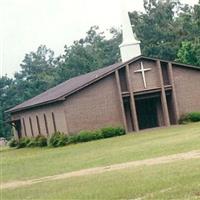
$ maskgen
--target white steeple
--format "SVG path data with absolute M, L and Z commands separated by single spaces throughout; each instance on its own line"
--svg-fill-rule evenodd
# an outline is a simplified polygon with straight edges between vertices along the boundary
M 126 8 L 125 1 L 123 0 L 121 0 L 122 18 L 122 28 L 123 40 L 121 45 L 119 46 L 121 55 L 122 62 L 125 62 L 133 58 L 141 55 L 140 42 L 135 37 L 133 33 L 131 24 L 128 12 Z

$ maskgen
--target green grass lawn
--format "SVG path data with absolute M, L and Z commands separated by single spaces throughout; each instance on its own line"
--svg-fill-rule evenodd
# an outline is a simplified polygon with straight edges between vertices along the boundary
M 2 183 L 18 180 L 25 180 L 63 173 L 88 168 L 145 159 L 200 149 L 200 122 L 188 125 L 157 129 L 150 130 L 115 138 L 85 143 L 54 149 L 47 148 L 19 149 L 20 150 L 4 148 L 0 151 L 2 175 L 1 180 Z M 147 199 L 200 199 L 198 195 L 200 192 L 200 160 L 197 159 L 189 161 L 181 161 L 174 163 L 162 165 L 141 167 L 123 170 L 115 172 L 108 172 L 104 174 L 70 179 L 43 183 L 16 189 L 8 189 L 2 191 L 2 200 L 7 199 L 88 199 L 132 199 L 140 197 Z
M 139 199 L 139 197 L 146 200 L 165 199 L 177 199 L 184 200 L 200 199 L 200 158 L 199 160 L 183 161 L 170 164 L 141 167 L 112 172 L 107 172 L 103 174 L 76 178 L 72 178 L 65 180 L 47 182 L 12 190 L 3 190 L 2 197 L 6 200 L 8 199 L 13 200 L 17 199 L 22 200 L 28 199 L 35 200 L 52 200 L 81 199 L 90 200 L 99 199 L 103 200 L 120 199 Z

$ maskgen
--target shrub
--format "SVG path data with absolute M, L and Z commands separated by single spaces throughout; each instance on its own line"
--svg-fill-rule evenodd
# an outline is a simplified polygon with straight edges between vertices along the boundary
M 79 140 L 76 142 L 86 142 L 99 139 L 103 138 L 103 137 L 100 131 L 94 131 L 96 132 L 88 131 L 81 131 L 78 135 L 77 139 Z
M 19 141 L 17 147 L 18 148 L 23 148 L 27 147 L 31 139 L 26 137 L 19 139 Z
M 65 146 L 68 142 L 68 138 L 69 140 L 68 136 L 63 133 L 59 132 L 55 132 L 48 140 L 48 146 L 53 147 L 58 147 Z
M 98 130 L 93 133 L 95 137 L 95 140 L 103 139 L 103 135 L 101 131 L 99 130 Z
M 77 138 L 78 141 L 76 142 L 87 142 L 95 139 L 94 138 L 94 137 L 92 132 L 90 131 L 82 131 L 78 133 Z
M 35 138 L 31 138 L 30 137 L 29 142 L 26 146 L 27 147 L 36 147 L 36 143 Z
M 35 139 L 33 143 L 33 146 L 38 147 L 43 147 L 47 146 L 47 138 L 41 135 L 38 135 Z
M 121 136 L 126 134 L 125 129 L 121 127 L 117 127 L 115 128 L 116 136 Z
M 17 147 L 18 145 L 18 140 L 14 139 L 16 138 L 10 138 L 12 139 L 8 142 L 8 146 L 14 148 L 12 147 Z
M 70 136 L 69 137 L 68 143 L 70 144 L 73 144 L 78 143 L 78 135 L 72 135 Z
M 199 122 L 200 120 L 200 112 L 190 112 L 192 113 L 187 113 L 184 115 L 182 115 L 179 121 L 180 124 L 186 124 L 192 122 Z
M 124 135 L 125 134 L 125 130 L 123 128 L 119 127 L 115 128 L 111 127 L 105 127 L 107 128 L 102 128 L 101 130 L 103 138 L 108 138 L 118 136 Z
M 55 132 L 52 136 L 47 139 L 47 138 L 41 135 L 39 135 L 35 138 L 28 138 L 26 137 L 22 138 L 18 141 L 14 139 L 14 138 L 10 140 L 9 145 L 11 147 L 23 148 L 26 147 L 43 147 L 48 145 L 50 147 L 59 147 L 64 146 L 71 143 L 75 143 L 88 142 L 93 140 L 97 140 L 116 136 L 120 136 L 125 134 L 125 130 L 123 128 L 119 127 L 115 128 L 111 127 L 106 127 L 96 131 L 82 131 L 80 132 L 76 135 L 68 136 L 63 133 L 59 132 Z

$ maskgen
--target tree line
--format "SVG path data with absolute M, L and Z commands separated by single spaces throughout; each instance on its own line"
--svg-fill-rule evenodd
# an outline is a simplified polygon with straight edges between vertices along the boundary
M 44 45 L 39 46 L 37 50 L 26 54 L 21 64 L 21 70 L 14 74 L 14 78 L 10 78 L 6 75 L 0 78 L 0 137 L 10 137 L 10 127 L 6 122 L 11 118 L 4 111 L 58 84 L 75 76 L 83 74 L 120 61 L 120 54 L 118 46 L 122 41 L 121 31 L 112 27 L 109 31 L 110 35 L 109 40 L 105 33 L 100 31 L 98 26 L 94 26 L 89 29 L 84 38 L 76 41 L 70 46 L 65 45 L 63 54 L 56 57 L 53 51 Z M 200 66 L 200 0 L 195 6 L 190 6 L 186 4 L 182 4 L 177 0 L 144 0 L 144 12 L 140 12 L 134 11 L 130 13 L 131 22 L 133 26 L 133 30 L 141 42 L 141 46 L 142 54 L 146 56 L 179 62 L 193 65 Z

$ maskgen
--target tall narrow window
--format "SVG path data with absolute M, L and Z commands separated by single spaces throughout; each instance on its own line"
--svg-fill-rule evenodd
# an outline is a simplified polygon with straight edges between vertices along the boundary
M 161 62 L 161 66 L 163 79 L 164 85 L 170 85 L 169 77 L 168 72 L 168 64 L 163 62 Z
M 15 128 L 17 132 L 17 133 L 19 140 L 22 136 L 21 129 L 21 120 L 17 120 L 15 123 Z
M 52 111 L 52 118 L 54 129 L 55 133 L 57 131 L 55 119 L 54 113 Z
M 23 121 L 23 124 L 25 136 L 27 136 L 27 134 L 25 122 L 24 117 L 22 121 Z
M 41 135 L 41 132 L 39 120 L 38 116 L 36 116 L 36 119 L 38 131 L 39 135 Z
M 49 135 L 49 132 L 47 119 L 45 113 L 44 115 L 44 119 L 46 131 L 47 135 Z
M 127 92 L 128 90 L 127 84 L 126 73 L 125 67 L 121 69 L 120 68 L 119 73 L 120 83 L 122 92 Z
M 29 120 L 31 132 L 32 136 L 34 136 L 33 130 L 32 121 L 30 117 L 29 116 Z

